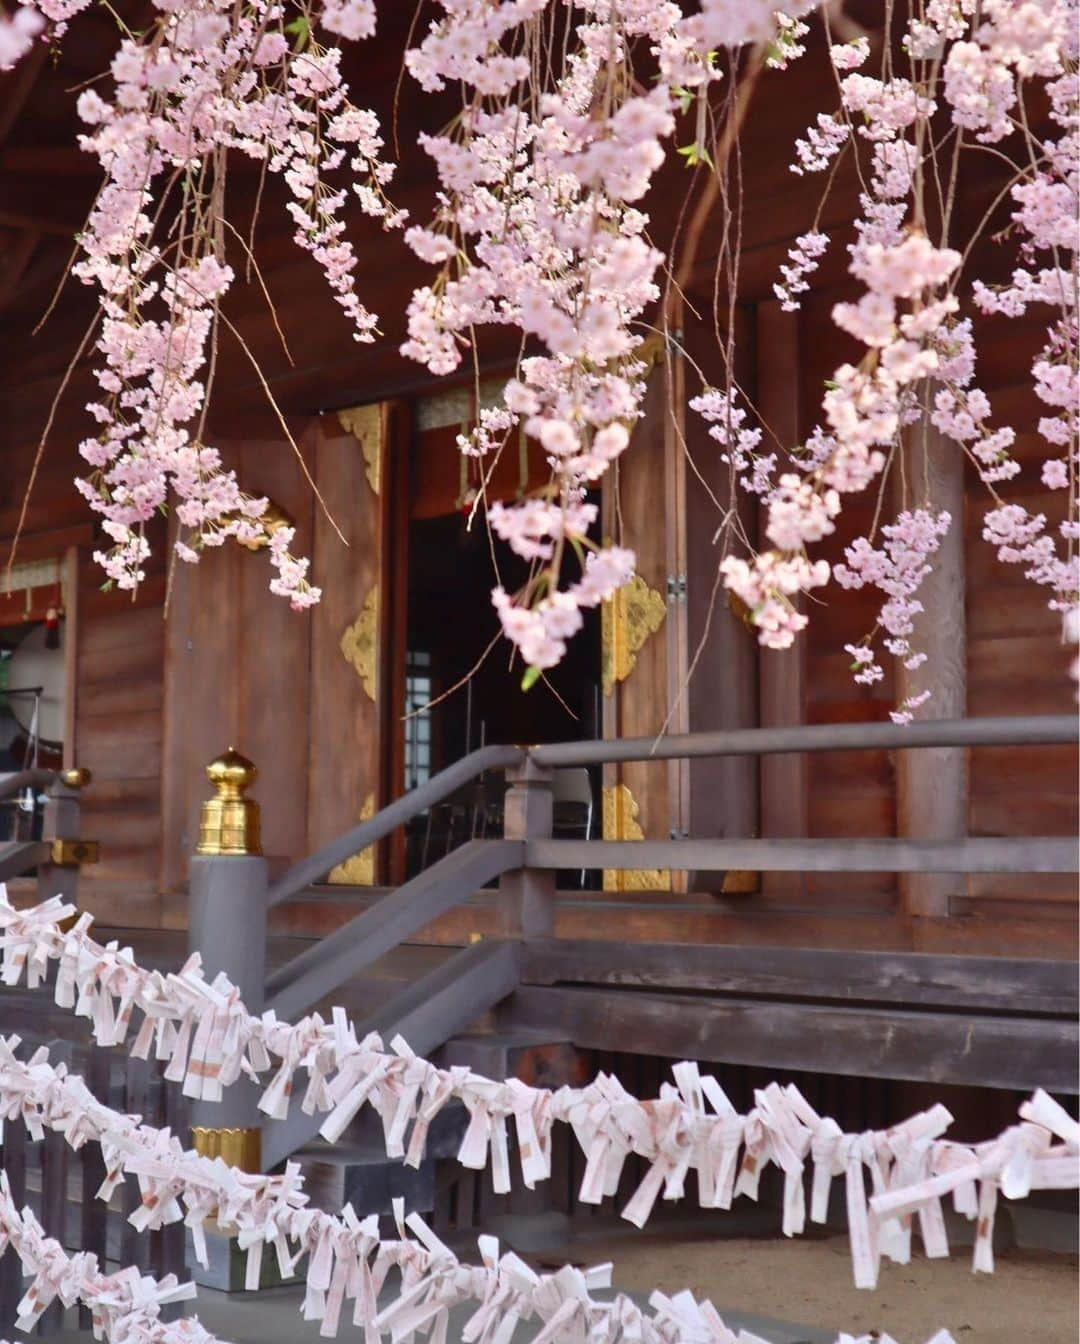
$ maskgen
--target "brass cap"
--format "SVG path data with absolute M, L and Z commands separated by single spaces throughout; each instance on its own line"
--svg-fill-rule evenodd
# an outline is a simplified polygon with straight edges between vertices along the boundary
M 59 778 L 61 783 L 70 788 L 79 789 L 84 787 L 91 783 L 92 779 L 91 769 L 84 767 L 66 769 L 60 772 Z
M 256 779 L 258 772 L 255 764 L 231 746 L 206 766 L 206 776 L 220 797 L 239 798 Z
M 206 768 L 206 776 L 215 789 L 215 796 L 204 802 L 201 810 L 199 838 L 195 853 L 213 856 L 241 856 L 261 854 L 259 806 L 257 802 L 244 796 L 246 790 L 257 778 L 257 768 L 231 745 L 227 751 L 212 761 Z
M 193 1127 L 191 1131 L 193 1146 L 198 1155 L 212 1158 L 220 1157 L 229 1165 L 250 1173 L 258 1173 L 261 1169 L 261 1128 L 217 1128 Z

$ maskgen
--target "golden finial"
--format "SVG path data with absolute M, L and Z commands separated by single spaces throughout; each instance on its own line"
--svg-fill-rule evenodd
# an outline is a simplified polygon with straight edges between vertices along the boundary
M 215 796 L 205 801 L 202 806 L 197 854 L 216 856 L 240 856 L 261 854 L 259 805 L 255 800 L 246 798 L 245 793 L 257 776 L 257 768 L 231 745 L 227 751 L 210 762 L 206 768 L 206 775 L 215 790 Z

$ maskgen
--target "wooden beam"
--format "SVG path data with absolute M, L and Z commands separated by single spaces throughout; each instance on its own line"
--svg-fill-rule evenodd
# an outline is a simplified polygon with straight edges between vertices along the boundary
M 387 1042 L 399 1033 L 417 1053 L 426 1056 L 474 1022 L 512 992 L 519 983 L 518 965 L 519 941 L 511 940 L 483 940 L 465 948 L 397 994 L 374 1013 L 357 1024 L 358 1040 L 374 1030 Z
M 877 872 L 914 873 L 1070 873 L 1080 871 L 1080 856 L 1074 839 L 1047 836 L 974 838 L 946 840 L 841 838 L 837 839 L 623 841 L 547 840 L 530 841 L 525 844 L 525 865 L 559 870 L 611 868 L 666 868 L 676 870 L 723 871 L 733 869 L 838 873 Z
M 631 1046 L 636 1053 L 801 1072 L 805 1071 L 1025 1090 L 1036 1087 L 1074 1094 L 1078 1091 L 1076 1063 L 1080 1032 L 1074 1022 L 943 1013 L 843 1008 L 730 999 L 712 1001 L 605 990 L 521 987 L 499 1015 L 500 1027 L 515 1024 L 566 1032 L 578 1047 L 609 1050 L 615 1042 Z
M 894 1003 L 908 1007 L 963 1008 L 982 1013 L 1075 1016 L 1080 1008 L 1076 962 L 1030 959 L 771 947 L 713 946 L 678 943 L 631 943 L 601 940 L 549 939 L 532 942 L 522 947 L 522 983 L 539 985 L 562 983 L 660 990 L 703 990 L 727 995 L 838 1001 L 869 1004 Z
M 930 699 L 916 715 L 927 720 L 964 718 L 967 701 L 964 538 L 965 530 L 964 457 L 957 445 L 946 439 L 927 421 L 911 431 L 906 474 L 907 497 L 900 500 L 901 507 L 949 511 L 952 521 L 917 595 L 925 610 L 915 617 L 911 645 L 928 656 L 917 670 L 898 666 L 898 697 L 904 699 L 930 692 Z M 897 834 L 917 839 L 940 840 L 966 835 L 969 796 L 967 752 L 959 747 L 900 753 L 897 764 Z M 939 917 L 949 915 L 951 896 L 963 893 L 964 883 L 944 874 L 902 876 L 899 886 L 902 908 L 910 915 Z

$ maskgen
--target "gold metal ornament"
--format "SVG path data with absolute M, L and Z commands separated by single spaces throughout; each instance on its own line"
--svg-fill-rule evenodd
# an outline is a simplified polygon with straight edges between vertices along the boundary
M 206 767 L 206 774 L 216 794 L 202 804 L 196 854 L 212 856 L 244 856 L 261 854 L 259 804 L 244 796 L 259 773 L 253 763 L 231 747 Z
M 273 501 L 268 499 L 262 514 L 256 519 L 250 520 L 261 524 L 263 529 L 262 533 L 249 539 L 238 540 L 238 544 L 248 550 L 255 551 L 263 549 L 269 545 L 270 536 L 283 528 L 294 526 L 294 519 L 283 509 Z
M 245 1128 L 221 1128 L 191 1127 L 192 1141 L 195 1151 L 201 1156 L 212 1158 L 221 1157 L 228 1165 L 248 1173 L 258 1173 L 261 1169 L 261 1129 L 257 1127 Z
M 604 786 L 602 793 L 602 811 L 603 839 L 608 840 L 644 840 L 645 836 L 639 821 L 639 807 L 627 786 L 621 783 L 613 786 Z M 603 873 L 603 889 L 614 891 L 671 891 L 672 883 L 670 870 L 650 869 L 631 870 L 621 869 L 605 869 Z
M 652 589 L 640 575 L 636 575 L 601 604 L 601 679 L 604 696 L 611 697 L 617 682 L 625 681 L 636 664 L 637 656 L 649 637 L 660 629 L 666 617 L 666 602 L 660 593 Z
M 86 767 L 72 767 L 61 771 L 59 777 L 60 782 L 65 786 L 72 789 L 80 789 L 92 783 L 92 771 Z
M 366 478 L 371 489 L 377 496 L 380 491 L 380 482 L 383 411 L 381 403 L 372 403 L 342 410 L 337 413 L 339 422 L 344 430 L 355 437 L 359 444 L 364 461 Z
M 368 593 L 360 613 L 342 634 L 339 646 L 344 658 L 354 669 L 361 680 L 365 693 L 374 702 L 377 694 L 377 638 L 378 616 L 378 588 L 376 584 Z
M 373 886 L 375 878 L 375 846 L 369 846 L 333 868 L 328 877 L 329 883 L 359 886 Z M 374 817 L 375 807 L 375 798 L 373 793 L 368 793 L 357 819 L 362 822 Z
M 95 840 L 67 839 L 53 839 L 50 843 L 50 862 L 57 867 L 78 867 L 85 864 L 95 864 L 99 862 L 100 850 L 99 843 Z

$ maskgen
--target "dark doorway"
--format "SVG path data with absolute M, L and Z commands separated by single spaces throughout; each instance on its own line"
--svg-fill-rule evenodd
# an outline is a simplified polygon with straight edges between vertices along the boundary
M 482 744 L 593 739 L 599 735 L 600 612 L 586 611 L 584 629 L 569 643 L 566 659 L 528 691 L 521 690 L 523 664 L 499 633 L 499 622 L 489 595 L 499 581 L 511 593 L 524 583 L 528 567 L 498 542 L 493 546 L 479 517 L 470 528 L 465 512 L 412 519 L 409 530 L 405 743 L 405 788 L 411 788 Z M 470 836 L 495 833 L 501 828 L 502 776 L 465 791 L 416 823 L 409 836 L 407 865 L 411 875 Z M 590 803 L 599 796 L 599 778 L 578 784 L 577 794 L 590 799 L 576 810 L 598 812 Z M 563 811 L 579 835 L 572 799 Z M 481 662 L 484 651 L 497 635 L 494 647 Z M 559 781 L 572 792 L 573 781 Z

